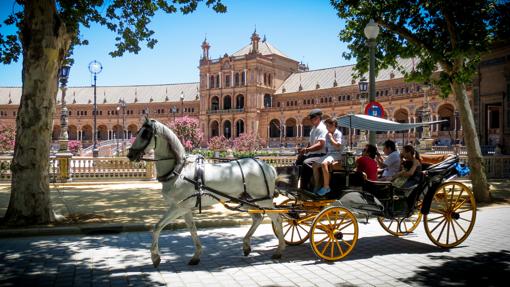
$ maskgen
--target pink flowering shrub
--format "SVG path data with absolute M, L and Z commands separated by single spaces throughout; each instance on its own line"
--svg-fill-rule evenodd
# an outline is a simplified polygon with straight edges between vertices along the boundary
M 208 143 L 208 147 L 210 150 L 217 151 L 225 151 L 230 148 L 231 148 L 231 142 L 223 136 L 215 136 L 210 139 Z
M 7 127 L 0 127 L 0 153 L 4 153 L 6 152 L 13 151 L 14 150 L 15 140 L 15 131 L 13 128 Z
M 200 128 L 198 119 L 193 118 L 186 116 L 178 118 L 174 119 L 176 120 L 167 124 L 174 132 L 180 140 L 183 145 L 187 151 L 191 151 L 194 147 L 195 148 L 199 146 L 203 136 L 203 133 Z
M 261 141 L 257 134 L 251 134 L 243 133 L 238 137 L 233 140 L 233 147 L 235 151 L 255 151 L 261 148 Z
M 68 150 L 74 154 L 78 154 L 79 151 L 81 147 L 81 141 L 75 140 L 69 140 L 68 143 Z

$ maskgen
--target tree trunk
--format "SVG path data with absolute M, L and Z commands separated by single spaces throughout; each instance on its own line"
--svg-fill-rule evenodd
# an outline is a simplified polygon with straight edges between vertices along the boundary
M 453 82 L 451 86 L 454 93 L 457 106 L 460 112 L 460 117 L 463 129 L 464 139 L 467 148 L 469 167 L 470 165 L 471 172 L 470 176 L 472 181 L 474 194 L 477 202 L 490 202 L 491 200 L 485 169 L 483 162 L 479 140 L 475 126 L 473 114 L 469 102 L 464 84 Z
M 49 155 L 54 111 L 58 85 L 58 71 L 65 54 L 69 50 L 70 39 L 66 33 L 65 26 L 57 15 L 55 0 L 25 0 L 24 18 L 20 29 L 20 33 L 23 50 L 23 67 L 22 76 L 23 81 L 22 94 L 16 120 L 16 143 L 11 167 L 12 175 L 11 195 L 4 222 L 9 225 L 20 225 L 43 224 L 50 222 L 53 217 L 49 189 Z

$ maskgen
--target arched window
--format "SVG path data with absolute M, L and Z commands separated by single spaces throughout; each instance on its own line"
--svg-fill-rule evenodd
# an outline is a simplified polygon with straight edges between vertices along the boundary
M 241 78 L 241 84 L 244 86 L 246 83 L 246 74 L 243 70 Z
M 292 118 L 288 119 L 287 119 L 285 123 L 285 136 L 288 137 L 296 137 L 297 133 L 297 127 L 296 120 Z
M 280 137 L 280 130 L 281 128 L 279 120 L 275 119 L 274 119 L 270 121 L 269 133 L 269 137 L 272 138 L 276 138 Z
M 272 106 L 272 102 L 271 95 L 269 94 L 265 94 L 264 97 L 264 107 L 270 107 Z
M 240 94 L 236 96 L 236 109 L 244 109 L 244 96 L 241 94 Z
M 244 133 L 244 121 L 242 120 L 238 120 L 236 123 L 236 137 L 239 137 L 240 135 L 240 134 Z
M 223 102 L 223 109 L 226 110 L 230 110 L 232 108 L 231 97 L 228 95 L 224 97 Z
M 271 74 L 268 74 L 268 85 L 271 86 L 272 86 L 272 78 Z
M 231 122 L 227 120 L 228 121 L 225 121 L 223 125 L 224 125 L 223 131 L 224 137 L 228 139 L 231 138 L 232 129 L 231 124 Z
M 220 79 L 219 75 L 216 75 L 216 83 L 215 85 L 218 89 L 220 86 Z
M 217 96 L 213 96 L 215 97 L 212 97 L 211 102 L 211 110 L 219 110 L 219 100 Z
M 212 121 L 210 126 L 211 128 L 210 136 L 213 137 L 219 136 L 219 125 L 217 121 Z
M 263 75 L 263 81 L 264 85 L 267 85 L 267 77 L 265 72 Z

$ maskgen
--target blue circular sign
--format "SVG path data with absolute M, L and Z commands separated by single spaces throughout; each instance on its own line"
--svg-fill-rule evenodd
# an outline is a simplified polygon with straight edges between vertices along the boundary
M 382 118 L 384 117 L 384 109 L 382 105 L 379 102 L 373 101 L 367 104 L 365 108 L 365 114 L 371 116 Z

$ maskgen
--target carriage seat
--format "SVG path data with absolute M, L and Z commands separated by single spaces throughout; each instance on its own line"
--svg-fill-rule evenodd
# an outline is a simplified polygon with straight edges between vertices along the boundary
M 440 155 L 432 154 L 421 154 L 420 156 L 420 160 L 422 164 L 423 169 L 427 169 L 432 166 L 440 163 L 446 160 L 446 159 L 451 156 L 447 154 L 438 154 Z

